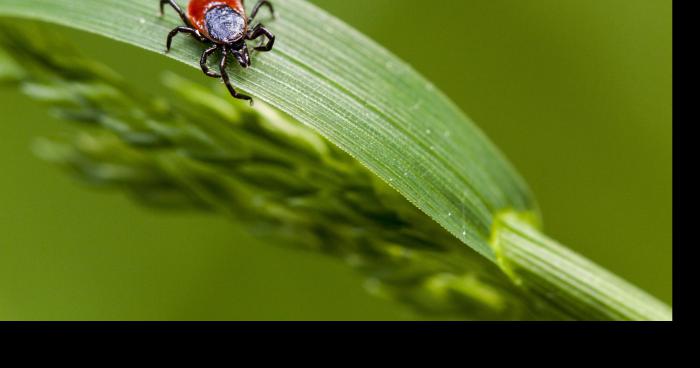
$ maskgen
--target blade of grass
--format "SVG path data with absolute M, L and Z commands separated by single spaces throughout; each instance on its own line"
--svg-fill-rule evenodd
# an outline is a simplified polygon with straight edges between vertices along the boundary
M 125 191 L 141 204 L 163 209 L 206 211 L 228 216 L 271 243 L 313 250 L 338 258 L 367 277 L 367 287 L 370 292 L 405 304 L 424 315 L 443 318 L 470 319 L 541 319 L 566 318 L 554 310 L 537 305 L 537 300 L 520 291 L 495 264 L 464 245 L 353 159 L 319 136 L 316 132 L 259 101 L 255 109 L 232 99 L 220 85 L 207 79 L 208 87 L 167 72 L 164 76 L 164 87 L 154 95 L 142 91 L 143 87 L 131 85 L 102 65 L 84 58 L 62 38 L 51 33 L 57 27 L 29 24 L 11 26 L 0 23 L 0 83 L 15 86 L 27 96 L 48 105 L 55 117 L 78 124 L 76 132 L 38 141 L 33 148 L 39 156 L 62 167 L 86 183 Z
M 250 93 L 311 127 L 355 158 L 457 238 L 490 260 L 497 263 L 517 282 L 525 287 L 531 282 L 539 282 L 543 291 L 576 285 L 553 282 L 554 278 L 537 279 L 524 272 L 516 278 L 508 260 L 519 252 L 503 252 L 502 242 L 488 240 L 500 238 L 497 215 L 505 211 L 524 214 L 532 230 L 540 223 L 536 203 L 521 178 L 471 121 L 440 92 L 403 62 L 341 22 L 302 0 L 288 0 L 277 3 L 280 17 L 267 25 L 280 40 L 274 53 L 256 56 L 253 68 L 246 71 L 234 70 L 235 83 Z M 154 17 L 156 3 L 146 0 L 98 0 L 87 2 L 64 0 L 5 0 L 0 5 L 0 14 L 43 20 L 82 29 L 158 52 L 163 52 L 163 37 L 178 24 L 178 18 L 172 13 L 162 20 Z M 619 319 L 670 318 L 670 310 L 652 307 L 657 312 L 635 313 L 646 309 L 636 307 L 653 300 L 631 292 L 624 302 L 634 306 L 614 312 L 593 315 Z M 203 46 L 194 42 L 180 42 L 170 57 L 195 67 Z M 595 288 L 595 284 L 588 284 L 581 268 L 555 270 L 555 261 L 533 271 L 540 276 L 549 271 L 581 281 L 584 286 Z M 545 252 L 562 257 L 580 258 L 572 253 L 556 252 L 557 246 L 543 247 Z M 586 318 L 590 316 L 572 310 L 573 317 Z M 554 297 L 553 303 L 567 303 L 566 298 Z M 620 279 L 606 278 L 612 284 L 625 283 Z M 599 290 L 604 300 L 612 290 Z M 528 242 L 513 242 L 515 248 Z M 615 308 L 605 303 L 602 310 Z M 594 309 L 596 303 L 583 303 Z
M 554 303 L 567 314 L 583 320 L 604 320 L 663 321 L 672 319 L 672 313 L 669 307 L 606 270 L 543 235 L 518 213 L 504 212 L 498 216 L 494 226 L 492 242 L 501 268 L 509 275 L 514 282 L 546 301 Z
M 444 95 L 405 63 L 350 27 L 305 1 L 286 0 L 276 2 L 278 18 L 265 24 L 278 36 L 275 50 L 269 54 L 256 55 L 252 69 L 232 71 L 237 86 L 315 129 L 357 159 L 466 244 L 492 260 L 494 255 L 487 242 L 494 213 L 504 209 L 532 212 L 536 204 L 523 181 L 473 123 Z M 65 0 L 4 0 L 0 5 L 0 13 L 48 21 L 96 33 L 160 53 L 164 53 L 164 41 L 168 32 L 182 21 L 171 11 L 162 19 L 157 17 L 157 0 L 94 0 L 90 2 Z M 180 39 L 168 56 L 196 67 L 204 45 L 189 39 Z

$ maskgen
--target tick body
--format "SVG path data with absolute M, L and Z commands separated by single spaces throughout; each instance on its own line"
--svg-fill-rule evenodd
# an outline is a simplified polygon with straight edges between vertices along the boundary
M 167 50 L 170 50 L 173 38 L 180 33 L 185 33 L 190 35 L 201 42 L 210 44 L 209 48 L 204 51 L 200 59 L 200 66 L 206 75 L 215 78 L 221 78 L 233 97 L 252 102 L 252 98 L 248 96 L 237 92 L 230 82 L 230 78 L 226 69 L 230 57 L 234 58 L 243 68 L 248 68 L 251 64 L 250 54 L 245 41 L 263 38 L 263 42 L 253 50 L 264 52 L 272 50 L 275 40 L 275 36 L 259 23 L 254 26 L 250 26 L 262 6 L 266 6 L 274 16 L 272 4 L 266 0 L 260 0 L 253 8 L 250 17 L 247 16 L 242 0 L 190 0 L 185 13 L 174 0 L 160 0 L 161 16 L 165 5 L 169 5 L 179 14 L 185 25 L 172 30 L 167 39 Z M 212 71 L 208 66 L 208 58 L 218 51 L 221 55 L 221 60 L 219 64 L 219 73 Z

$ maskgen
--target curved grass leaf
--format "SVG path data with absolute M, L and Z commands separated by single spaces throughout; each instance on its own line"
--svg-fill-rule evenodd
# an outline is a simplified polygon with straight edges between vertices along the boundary
M 84 182 L 94 186 L 118 189 L 127 193 L 140 204 L 163 209 L 206 211 L 230 217 L 260 238 L 272 242 L 320 252 L 341 259 L 367 277 L 367 289 L 373 293 L 405 304 L 424 315 L 443 318 L 474 319 L 519 319 L 566 318 L 552 308 L 544 308 L 509 280 L 496 264 L 467 247 L 348 155 L 307 127 L 259 101 L 255 109 L 231 99 L 227 92 L 211 80 L 192 82 L 171 73 L 164 73 L 164 88 L 154 95 L 143 91 L 143 86 L 133 86 L 104 66 L 83 57 L 61 37 L 52 34 L 53 26 L 4 22 L 0 26 L 0 83 L 17 88 L 27 96 L 50 107 L 53 116 L 78 125 L 57 137 L 39 140 L 34 147 L 39 156 L 61 166 Z
M 398 200 L 391 204 L 362 202 L 365 196 L 385 197 L 386 191 L 370 185 L 362 170 L 350 169 L 352 163 L 333 162 L 344 167 L 341 175 L 350 186 L 333 179 L 334 195 L 307 203 L 286 203 L 307 213 L 302 217 L 271 201 L 266 209 L 274 219 L 312 229 L 325 222 L 341 223 L 326 215 L 340 213 L 372 230 L 359 240 L 354 226 L 336 227 L 335 239 L 353 239 L 349 244 L 361 244 L 380 265 L 384 279 L 403 291 L 396 297 L 432 309 L 451 308 L 456 298 L 466 305 L 491 309 L 488 319 L 516 309 L 523 315 L 533 312 L 543 318 L 616 319 L 671 319 L 670 308 L 538 233 L 539 216 L 536 204 L 523 181 L 478 129 L 445 96 L 403 62 L 341 22 L 302 0 L 278 1 L 279 17 L 267 26 L 280 37 L 276 49 L 271 54 L 257 55 L 252 70 L 232 70 L 237 86 L 289 114 L 347 152 L 453 235 L 451 239 L 429 239 L 436 232 L 429 227 L 409 227 L 399 240 L 375 218 L 366 223 L 365 215 L 400 213 L 407 208 Z M 53 156 L 67 158 L 63 163 L 79 167 L 91 166 L 108 170 L 95 172 L 106 181 L 127 186 L 140 195 L 150 182 L 157 192 L 144 194 L 158 203 L 174 203 L 227 208 L 231 203 L 240 207 L 252 194 L 238 179 L 280 180 L 274 191 L 287 192 L 305 187 L 291 175 L 282 175 L 256 166 L 235 173 L 239 178 L 221 174 L 211 156 L 204 160 L 168 153 L 166 158 L 126 145 L 113 135 L 93 134 L 67 146 L 53 145 Z M 180 21 L 173 13 L 162 19 L 154 17 L 157 0 L 97 0 L 86 2 L 67 0 L 4 0 L 0 5 L 0 14 L 43 20 L 89 31 L 162 53 L 164 35 Z M 192 153 L 200 149 L 234 159 L 229 142 L 256 147 L 282 161 L 289 160 L 277 148 L 229 134 L 223 140 L 209 139 L 191 126 L 152 131 L 150 136 L 129 136 L 136 127 L 102 114 L 99 124 L 126 139 L 195 139 L 176 143 Z M 118 89 L 81 82 L 48 86 L 25 81 L 22 86 L 29 95 L 56 103 L 79 96 L 101 99 L 105 93 L 120 95 Z M 408 252 L 394 243 L 445 245 L 450 249 L 457 238 L 500 267 L 500 274 L 461 253 Z M 259 123 L 288 127 L 283 134 L 318 154 L 325 144 L 312 133 L 288 125 L 263 107 L 262 115 L 253 119 Z M 186 93 L 194 108 L 228 114 L 232 123 L 256 115 L 226 108 L 226 103 L 208 93 Z M 195 67 L 203 46 L 190 40 L 181 40 L 169 56 Z M 338 167 L 312 172 L 331 180 Z M 416 265 L 420 265 L 420 287 L 406 287 L 405 282 L 416 283 Z M 521 290 L 515 290 L 502 280 L 506 274 Z M 387 258 L 395 262 L 391 274 L 386 273 Z M 472 277 L 482 271 L 488 282 Z M 342 197 L 352 205 L 332 203 Z M 408 275 L 398 265 L 412 265 Z M 80 120 L 82 116 L 69 116 L 69 120 Z M 369 211 L 357 218 L 356 211 Z M 108 151 L 91 151 L 98 146 Z
M 409 66 L 366 37 L 304 0 L 281 0 L 276 2 L 278 17 L 266 24 L 278 37 L 275 50 L 268 54 L 255 55 L 253 68 L 245 71 L 233 67 L 234 84 L 313 128 L 354 157 L 466 244 L 493 261 L 494 255 L 487 242 L 494 214 L 501 210 L 534 211 L 535 204 L 523 181 L 473 123 L 437 89 Z M 171 10 L 163 19 L 157 17 L 158 0 L 2 0 L 0 13 L 43 20 L 97 33 L 163 54 L 165 37 L 170 30 L 182 22 Z M 196 67 L 204 46 L 190 39 L 179 39 L 169 57 Z

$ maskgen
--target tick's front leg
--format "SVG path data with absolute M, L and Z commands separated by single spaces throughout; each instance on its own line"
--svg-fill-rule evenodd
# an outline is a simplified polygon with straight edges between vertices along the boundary
M 204 51 L 200 59 L 200 65 L 203 72 L 208 76 L 215 78 L 220 78 L 221 74 L 211 71 L 207 64 L 208 59 L 215 51 L 219 49 L 219 45 L 215 45 L 210 48 Z
M 167 4 L 171 6 L 178 14 L 181 18 L 185 24 L 190 25 L 189 21 L 185 13 L 184 12 L 177 3 L 173 0 L 160 0 L 160 15 L 163 16 L 164 14 L 164 6 Z
M 185 33 L 191 35 L 200 41 L 204 41 L 204 39 L 198 31 L 192 28 L 182 26 L 174 29 L 170 32 L 168 36 L 166 45 L 167 51 L 170 51 L 172 43 L 173 38 L 177 35 L 181 33 Z
M 275 41 L 275 35 L 262 26 L 262 24 L 258 24 L 247 36 L 247 39 L 254 40 L 258 38 L 263 36 L 267 38 L 267 43 L 264 44 L 262 43 L 258 46 L 254 48 L 257 51 L 266 52 L 271 51 L 274 45 Z
M 227 49 L 222 49 L 223 56 L 220 65 L 220 70 L 223 81 L 231 95 L 235 98 L 243 100 L 249 101 L 252 106 L 253 104 L 253 99 L 249 96 L 239 93 L 236 90 L 232 85 L 230 81 L 230 78 L 226 70 L 228 55 Z
M 258 12 L 263 5 L 268 7 L 268 8 L 274 18 L 275 14 L 274 9 L 271 3 L 267 0 L 260 0 L 253 8 L 249 21 L 252 21 L 256 16 Z

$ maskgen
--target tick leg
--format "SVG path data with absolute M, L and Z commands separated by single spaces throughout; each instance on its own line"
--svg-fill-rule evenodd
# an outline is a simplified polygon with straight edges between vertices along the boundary
M 249 21 L 252 21 L 256 16 L 258 12 L 263 5 L 267 6 L 273 17 L 275 16 L 274 8 L 273 7 L 271 3 L 267 0 L 259 0 L 253 8 Z
M 216 51 L 220 47 L 217 45 L 215 45 L 210 48 L 204 51 L 201 57 L 200 61 L 200 65 L 203 72 L 208 76 L 215 78 L 220 78 L 221 74 L 211 71 L 207 64 L 208 57 Z
M 275 36 L 260 24 L 259 24 L 247 35 L 247 39 L 252 40 L 256 39 L 264 35 L 267 39 L 267 43 L 265 44 L 262 43 L 258 46 L 254 48 L 256 51 L 260 51 L 264 52 L 271 51 L 274 45 L 275 41 Z
M 235 98 L 243 100 L 249 101 L 252 107 L 253 101 L 251 97 L 243 94 L 238 93 L 235 89 L 231 84 L 229 76 L 226 70 L 228 55 L 227 49 L 223 49 L 223 56 L 221 60 L 220 66 L 220 70 L 223 81 L 231 95 Z
M 198 31 L 192 28 L 186 27 L 181 26 L 174 29 L 169 33 L 167 40 L 167 51 L 170 51 L 173 38 L 180 33 L 184 33 L 189 34 L 196 38 L 200 41 L 204 41 L 205 40 Z
M 190 24 L 188 19 L 185 13 L 184 12 L 177 3 L 173 0 L 161 0 L 160 3 L 160 15 L 163 16 L 164 12 L 164 6 L 167 4 L 171 6 L 179 15 L 185 24 L 189 25 Z

